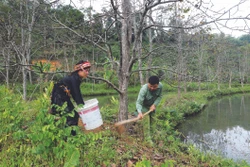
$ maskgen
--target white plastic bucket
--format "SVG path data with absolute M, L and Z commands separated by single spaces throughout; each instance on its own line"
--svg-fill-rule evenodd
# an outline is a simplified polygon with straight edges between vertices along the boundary
M 98 105 L 98 100 L 96 99 L 92 99 L 85 101 L 84 107 L 78 110 L 78 114 L 79 114 L 84 126 L 86 130 L 91 130 L 97 128 L 103 124 L 103 122 Z

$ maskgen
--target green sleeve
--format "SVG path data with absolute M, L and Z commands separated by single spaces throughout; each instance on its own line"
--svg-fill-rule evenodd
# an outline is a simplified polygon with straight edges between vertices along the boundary
M 154 105 L 157 106 L 160 102 L 162 98 L 162 85 L 160 82 L 159 87 L 159 91 L 160 91 L 159 95 L 154 102 Z
M 136 108 L 139 113 L 143 112 L 142 111 L 143 102 L 145 98 L 146 92 L 147 94 L 147 84 L 146 86 L 144 85 L 143 85 L 140 90 L 136 103 Z

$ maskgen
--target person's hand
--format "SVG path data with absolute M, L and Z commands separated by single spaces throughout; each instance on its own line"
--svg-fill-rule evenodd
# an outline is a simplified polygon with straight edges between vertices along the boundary
M 137 118 L 142 119 L 143 118 L 143 114 L 141 113 L 139 113 Z
M 155 111 L 156 107 L 154 104 L 152 106 L 151 104 L 150 111 Z

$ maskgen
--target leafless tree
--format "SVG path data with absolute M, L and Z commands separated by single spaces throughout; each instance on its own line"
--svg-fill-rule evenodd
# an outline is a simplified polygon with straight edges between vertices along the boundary
M 183 32 L 188 31 L 193 32 L 190 30 L 212 24 L 219 25 L 223 25 L 220 21 L 225 21 L 238 19 L 247 20 L 248 16 L 242 18 L 226 17 L 228 18 L 221 17 L 227 15 L 231 10 L 227 10 L 223 13 L 217 12 L 218 16 L 210 14 L 217 11 L 211 11 L 211 8 L 207 8 L 206 4 L 202 0 L 195 4 L 191 2 L 186 1 L 189 6 L 196 13 L 186 19 L 181 19 L 182 15 L 181 14 L 182 11 L 176 13 L 176 17 L 180 18 L 176 20 L 176 25 L 162 24 L 157 24 L 157 21 L 155 21 L 155 9 L 163 9 L 168 4 L 173 4 L 182 1 L 178 0 L 141 1 L 137 8 L 131 6 L 131 0 L 120 0 L 122 1 L 115 0 L 111 0 L 110 3 L 112 7 L 115 20 L 116 23 L 120 22 L 121 27 L 120 44 L 121 51 L 119 60 L 115 62 L 118 70 L 119 86 L 118 88 L 110 82 L 107 82 L 111 85 L 117 90 L 120 96 L 119 118 L 117 119 L 122 120 L 127 118 L 127 97 L 127 90 L 130 76 L 133 72 L 132 68 L 135 62 L 145 59 L 150 57 L 156 48 L 151 48 L 148 52 L 140 53 L 141 44 L 142 40 L 141 36 L 143 32 L 148 29 L 150 32 L 150 28 L 161 28 L 164 30 L 171 28 L 176 28 L 178 43 L 177 48 L 178 52 L 177 65 L 178 63 L 177 71 L 179 83 L 182 81 L 182 77 L 186 75 L 187 67 L 185 64 L 185 58 L 183 55 Z M 112 50 L 104 48 L 96 43 L 94 45 L 105 51 L 110 58 L 111 62 L 114 62 L 114 59 L 112 59 Z M 218 63 L 217 76 L 219 76 L 221 67 L 219 61 L 219 55 L 217 63 Z M 94 42 L 85 36 L 78 34 L 90 42 Z M 150 67 L 150 58 L 148 64 L 149 69 L 155 69 L 155 67 Z M 134 40 L 132 43 L 131 39 L 132 31 L 134 35 Z M 244 2 L 242 1 L 234 7 L 241 5 Z M 179 95 L 181 88 L 181 83 L 178 89 Z M 134 19 L 135 19 L 136 14 L 141 17 L 136 17 L 136 24 Z M 146 69 L 140 68 L 139 71 L 142 71 Z M 225 28 L 228 24 L 224 24 Z M 147 21 L 148 18 L 151 21 Z M 185 10 L 190 10 L 188 9 L 182 9 Z M 199 60 L 202 62 L 202 59 Z

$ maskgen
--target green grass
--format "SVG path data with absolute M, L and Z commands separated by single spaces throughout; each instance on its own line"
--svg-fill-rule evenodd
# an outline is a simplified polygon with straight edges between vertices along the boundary
M 0 97 L 1 101 L 0 112 L 0 124 L 1 128 L 0 132 L 0 166 L 79 166 L 95 167 L 96 166 L 110 166 L 115 165 L 120 166 L 124 166 L 129 162 L 136 166 L 159 166 L 161 167 L 170 166 L 234 166 L 245 167 L 250 165 L 244 162 L 237 162 L 217 156 L 203 153 L 191 146 L 183 144 L 179 139 L 180 134 L 176 131 L 175 127 L 184 120 L 185 117 L 202 111 L 203 106 L 207 104 L 210 99 L 232 94 L 250 92 L 250 86 L 247 85 L 243 88 L 237 86 L 231 89 L 226 89 L 226 86 L 219 91 L 215 89 L 211 90 L 207 90 L 205 85 L 202 91 L 198 92 L 197 83 L 192 83 L 192 89 L 178 97 L 175 88 L 164 85 L 165 87 L 163 99 L 159 106 L 156 116 L 157 121 L 153 138 L 155 141 L 154 147 L 149 146 L 141 140 L 141 134 L 119 136 L 112 125 L 116 121 L 119 101 L 114 98 L 111 106 L 104 106 L 102 109 L 102 114 L 105 125 L 103 130 L 97 133 L 83 133 L 79 127 L 74 128 L 80 134 L 74 137 L 70 135 L 72 127 L 65 127 L 65 115 L 58 121 L 54 121 L 55 116 L 48 114 L 48 110 L 50 102 L 50 92 L 53 86 L 48 84 L 44 88 L 42 93 L 36 94 L 35 100 L 24 102 L 19 94 L 5 88 L 5 86 L 0 86 Z M 92 90 L 105 95 L 105 92 L 114 93 L 104 85 L 94 85 L 86 83 L 82 90 Z M 138 93 L 140 86 L 129 87 L 129 92 L 134 92 Z

